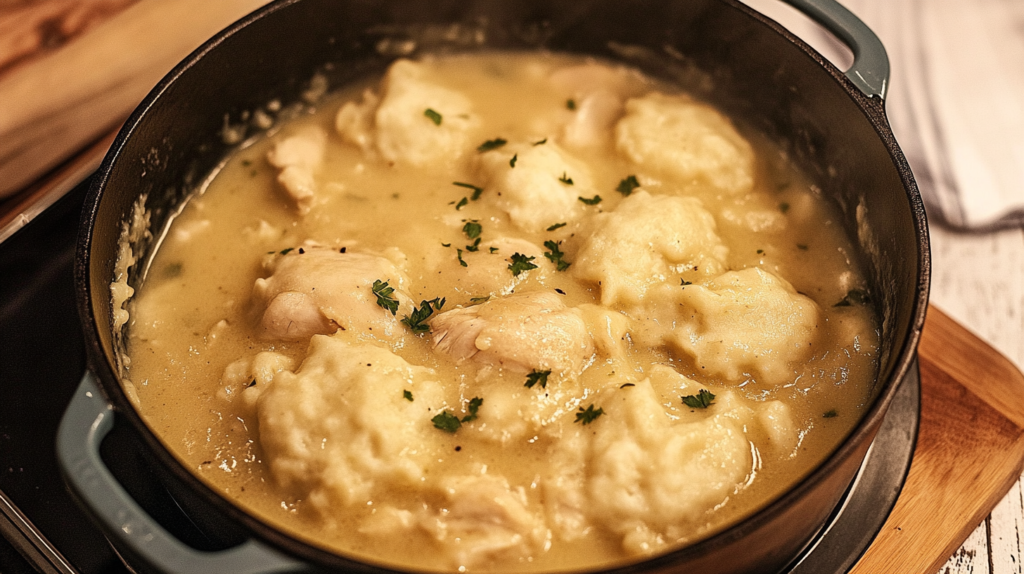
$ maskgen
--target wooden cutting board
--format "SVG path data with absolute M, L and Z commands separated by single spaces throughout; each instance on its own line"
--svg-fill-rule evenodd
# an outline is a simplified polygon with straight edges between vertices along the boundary
M 932 305 L 929 311 L 919 350 L 921 389 L 921 416 L 918 442 L 905 486 L 892 512 L 873 544 L 850 572 L 854 574 L 929 574 L 937 572 L 1019 478 L 1024 464 L 1024 376 L 1011 362 Z

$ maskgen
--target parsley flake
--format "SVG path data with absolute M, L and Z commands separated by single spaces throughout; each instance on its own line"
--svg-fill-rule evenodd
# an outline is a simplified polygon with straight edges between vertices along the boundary
M 548 376 L 551 374 L 551 370 L 537 371 L 539 370 L 533 370 L 529 375 L 528 373 L 524 387 L 531 388 L 536 385 L 539 384 L 541 388 L 546 388 Z
M 478 412 L 479 408 L 483 403 L 483 399 L 479 397 L 475 397 L 470 400 L 467 407 L 468 414 L 460 420 L 463 423 L 468 423 L 478 418 Z
M 619 387 L 621 389 L 629 387 L 635 387 L 635 384 L 633 383 L 625 383 Z
M 867 291 L 859 289 L 851 289 L 843 299 L 834 305 L 834 307 L 844 307 L 854 305 L 852 304 L 864 305 L 870 303 L 870 297 Z
M 440 311 L 446 300 L 442 298 L 436 298 L 432 300 L 423 300 L 418 308 L 414 309 L 411 315 L 405 317 L 400 321 L 409 327 L 415 333 L 425 333 L 430 331 L 430 326 L 424 323 L 435 311 Z
M 574 185 L 574 183 L 572 179 L 568 177 L 566 172 L 563 172 L 563 176 L 559 178 L 559 181 L 567 185 Z
M 432 121 L 435 125 L 440 126 L 442 122 L 442 115 L 434 110 L 429 108 L 424 111 L 424 115 Z
M 517 154 L 514 154 L 514 155 L 510 160 L 509 164 L 511 168 L 514 168 L 516 164 L 517 160 Z
M 510 257 L 511 262 L 508 266 L 508 269 L 512 272 L 513 276 L 517 276 L 522 272 L 537 268 L 537 265 L 530 263 L 536 258 L 533 256 L 526 256 L 517 252 Z
M 576 102 L 572 99 L 568 99 L 566 102 L 566 108 L 569 110 L 573 111 L 577 109 Z
M 784 214 L 786 214 L 790 208 L 790 204 L 785 202 L 783 202 L 778 205 L 780 211 Z
M 492 255 L 500 250 L 496 247 L 489 247 L 489 251 Z
M 456 204 L 455 208 L 457 211 L 468 204 L 469 203 L 468 198 L 464 197 Z
M 411 402 L 415 401 L 414 400 L 413 394 L 408 390 L 403 390 L 403 397 L 407 400 Z
M 290 252 L 294 250 L 296 248 L 291 247 L 283 249 L 279 253 L 282 255 L 286 255 Z
M 477 151 L 481 153 L 497 149 L 505 145 L 508 142 L 502 138 L 496 138 L 491 140 L 488 140 L 481 144 L 477 147 Z
M 704 409 L 711 405 L 716 396 L 705 389 L 701 389 L 697 395 L 693 395 L 681 396 L 683 404 L 691 408 L 698 409 Z
M 478 200 L 484 190 L 484 188 L 467 183 L 461 182 L 453 182 L 453 185 L 473 190 L 472 196 L 469 198 L 474 201 Z
M 480 304 L 486 302 L 491 298 L 490 295 L 486 295 L 488 296 L 480 297 L 475 297 L 470 299 L 471 304 L 476 305 L 476 304 Z
M 463 250 L 461 249 L 457 249 L 457 257 L 459 264 L 463 267 L 468 267 L 468 265 L 463 259 Z
M 394 289 L 388 285 L 386 281 L 375 280 L 371 288 L 372 292 L 376 297 L 376 301 L 377 305 L 389 311 L 395 316 L 400 303 L 392 296 Z
M 553 231 L 562 227 L 564 227 L 568 224 L 565 222 L 561 222 L 552 225 L 546 228 L 546 231 Z
M 684 286 L 692 285 L 692 282 L 686 281 L 685 279 L 681 279 L 681 286 L 686 287 Z
M 460 428 L 461 424 L 459 419 L 448 411 L 446 409 L 445 411 L 435 416 L 431 420 L 435 428 L 453 434 Z
M 830 409 L 830 410 L 826 412 L 823 414 L 823 418 L 834 418 L 838 416 L 836 409 Z
M 473 239 L 478 238 L 481 234 L 482 230 L 482 226 L 475 220 L 471 220 L 463 226 L 462 230 L 466 235 L 469 239 Z
M 578 197 L 579 201 L 580 201 L 587 205 L 596 205 L 602 201 L 601 195 L 596 195 L 590 199 L 582 197 Z
M 535 146 L 542 145 L 546 143 L 547 142 L 547 138 L 545 138 L 543 139 L 533 143 L 532 145 Z
M 564 271 L 569 267 L 571 263 L 563 259 L 564 253 L 560 251 L 559 246 L 560 242 L 556 242 L 552 240 L 546 240 L 543 245 L 550 251 L 545 252 L 544 256 L 556 265 L 557 271 Z
M 465 246 L 466 252 L 477 252 L 479 249 L 479 245 L 481 241 L 481 237 L 477 237 L 473 243 Z
M 641 187 L 635 175 L 630 175 L 621 180 L 615 190 L 628 197 L 636 188 Z
M 579 412 L 576 413 L 575 422 L 581 423 L 582 425 L 586 425 L 594 421 L 600 416 L 604 414 L 603 408 L 594 409 L 594 405 L 592 404 L 585 409 L 583 407 L 579 407 Z

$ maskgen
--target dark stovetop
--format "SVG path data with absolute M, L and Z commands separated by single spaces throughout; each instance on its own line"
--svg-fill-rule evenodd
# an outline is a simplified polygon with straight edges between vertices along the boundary
M 79 218 L 88 180 L 0 245 L 0 535 L 0 572 L 14 574 L 37 572 L 127 573 L 98 530 L 68 495 L 56 465 L 55 436 L 61 415 L 85 370 L 86 358 L 76 307 L 73 282 L 73 260 Z M 41 534 L 44 540 L 26 540 L 23 530 Z M 60 550 L 54 555 L 47 543 Z M 21 522 L 26 515 L 31 525 Z

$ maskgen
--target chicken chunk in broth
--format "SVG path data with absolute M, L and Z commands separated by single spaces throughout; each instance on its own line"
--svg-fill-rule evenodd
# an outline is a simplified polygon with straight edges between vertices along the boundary
M 714 108 L 626 67 L 554 54 L 492 53 L 395 61 L 382 78 L 346 90 L 235 153 L 174 221 L 144 283 L 130 305 L 127 377 L 143 417 L 185 465 L 250 513 L 314 545 L 382 564 L 438 570 L 560 570 L 626 562 L 707 537 L 764 505 L 803 477 L 835 448 L 862 415 L 877 368 L 877 329 L 864 278 L 833 209 L 772 143 L 741 129 Z

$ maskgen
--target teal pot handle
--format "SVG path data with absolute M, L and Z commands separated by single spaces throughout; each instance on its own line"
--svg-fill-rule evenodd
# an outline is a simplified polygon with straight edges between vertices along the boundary
M 100 523 L 105 533 L 122 543 L 134 556 L 146 562 L 150 570 L 163 573 L 216 574 L 272 574 L 307 571 L 303 564 L 253 539 L 223 551 L 209 552 L 196 550 L 180 542 L 157 523 L 131 498 L 100 458 L 100 444 L 114 426 L 115 412 L 99 388 L 94 374 L 86 372 L 60 423 L 57 440 L 57 453 L 64 479 L 72 492 Z
M 835 0 L 781 0 L 803 13 L 833 34 L 851 49 L 854 55 L 854 62 L 844 74 L 868 97 L 876 96 L 884 100 L 886 96 L 890 71 L 888 58 L 883 44 L 874 32 L 855 15 Z

